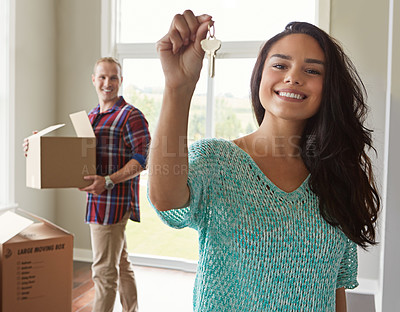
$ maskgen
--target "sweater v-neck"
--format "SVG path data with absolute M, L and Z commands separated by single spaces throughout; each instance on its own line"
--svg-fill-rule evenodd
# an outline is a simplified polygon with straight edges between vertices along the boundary
M 232 141 L 223 139 L 217 139 L 227 143 L 232 150 L 232 151 L 236 153 L 239 158 L 246 160 L 249 165 L 252 171 L 269 185 L 274 192 L 278 194 L 287 199 L 295 199 L 304 194 L 308 186 L 308 182 L 311 174 L 308 174 L 301 184 L 294 190 L 289 192 L 285 191 L 280 188 L 271 180 L 268 177 L 260 168 L 251 156 L 241 148 Z

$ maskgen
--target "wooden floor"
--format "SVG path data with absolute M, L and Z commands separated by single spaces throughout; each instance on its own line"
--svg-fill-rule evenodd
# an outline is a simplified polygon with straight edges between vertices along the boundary
M 165 312 L 186 312 L 192 310 L 193 284 L 194 284 L 195 274 L 181 271 L 134 265 L 135 276 L 138 290 L 139 311 L 146 312 L 162 311 Z M 73 269 L 72 312 L 88 312 L 92 311 L 94 296 L 94 287 L 91 278 L 91 263 L 86 262 L 74 261 Z M 122 307 L 120 303 L 118 294 L 114 307 L 114 312 L 122 312 Z
M 93 283 L 91 277 L 91 263 L 86 262 L 74 261 L 73 268 L 73 279 L 72 302 L 72 312 L 88 312 L 92 311 L 92 307 L 94 296 L 94 290 Z

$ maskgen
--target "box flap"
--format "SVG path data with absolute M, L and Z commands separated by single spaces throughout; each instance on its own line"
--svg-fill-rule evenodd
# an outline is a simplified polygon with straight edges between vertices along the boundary
M 28 139 L 35 136 L 42 136 L 64 126 L 66 124 L 56 124 L 58 125 L 54 125 L 44 129 L 35 134 L 31 135 L 32 136 L 27 137 Z
M 34 223 L 33 221 L 23 217 L 11 211 L 8 211 L 0 216 L 0 244 L 2 244 L 10 239 L 16 235 L 29 226 Z
M 95 136 L 92 126 L 90 122 L 87 114 L 86 111 L 81 111 L 76 113 L 70 114 L 70 117 L 74 127 L 77 137 L 85 137 L 94 138 Z
M 18 208 L 17 211 L 27 215 L 28 216 L 35 219 L 40 222 L 45 224 L 50 227 L 54 228 L 66 234 L 72 235 L 71 233 L 57 225 L 45 219 L 31 213 L 27 211 L 20 208 Z

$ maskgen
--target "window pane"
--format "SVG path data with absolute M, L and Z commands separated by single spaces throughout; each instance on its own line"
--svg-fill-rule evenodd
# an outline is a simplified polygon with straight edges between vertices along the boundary
M 224 138 L 230 140 L 252 132 L 258 127 L 253 114 L 250 98 L 250 78 L 255 63 L 255 59 L 217 59 L 216 64 L 215 89 L 215 107 L 214 122 L 215 136 Z
M 147 199 L 147 171 L 141 174 L 140 191 L 140 200 L 141 222 L 128 222 L 126 229 L 127 244 L 129 253 L 164 257 L 179 258 L 196 261 L 198 258 L 198 235 L 195 230 L 188 228 L 177 230 L 169 227 L 161 221 Z
M 139 109 L 145 116 L 149 124 L 150 133 L 153 133 L 160 112 L 164 83 L 163 74 L 159 60 L 149 59 L 123 59 L 123 95 L 126 101 Z
M 137 1 L 129 0 L 121 0 L 120 15 L 120 30 L 119 43 L 134 43 L 155 42 L 161 38 L 167 31 L 174 15 L 183 12 L 185 8 L 189 8 L 197 15 L 205 13 L 212 15 L 215 22 L 216 37 L 223 41 L 264 41 L 276 33 L 281 31 L 287 23 L 295 20 L 315 23 L 315 0 L 283 0 L 279 1 L 273 0 L 201 0 L 166 0 L 141 1 L 139 6 Z
M 198 249 L 197 232 L 191 229 L 183 229 L 178 231 L 168 227 L 158 217 L 148 201 L 147 196 L 147 172 L 141 173 L 140 194 L 141 223 L 128 222 L 127 229 L 127 237 L 128 249 L 130 253 L 143 254 L 165 257 L 175 257 L 193 260 L 197 260 L 198 256 Z M 123 95 L 126 101 L 142 111 L 149 123 L 149 131 L 153 134 L 159 115 L 161 106 L 164 84 L 163 72 L 160 63 L 159 59 L 123 59 Z M 192 101 L 189 126 L 189 136 L 194 138 L 189 141 L 197 140 L 204 137 L 205 129 L 206 81 L 202 74 Z
M 203 64 L 203 68 L 193 96 L 192 98 L 189 115 L 188 132 L 188 144 L 189 146 L 196 141 L 205 137 L 206 131 L 206 117 L 207 95 L 207 79 L 208 75 L 207 70 L 207 60 L 204 60 Z
M 123 95 L 126 101 L 142 111 L 149 123 L 149 129 L 151 134 L 153 134 L 160 112 L 164 86 L 164 77 L 159 59 L 123 59 Z M 205 137 L 206 102 L 207 90 L 207 67 L 203 65 L 203 69 L 192 100 L 189 118 L 189 143 Z

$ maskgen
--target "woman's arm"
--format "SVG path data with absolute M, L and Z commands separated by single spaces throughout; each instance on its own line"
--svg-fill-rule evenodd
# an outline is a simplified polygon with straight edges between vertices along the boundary
M 342 288 L 338 288 L 336 291 L 336 312 L 347 312 L 346 298 L 345 289 L 343 286 Z
M 157 44 L 157 49 L 161 62 L 165 78 L 165 87 L 159 121 L 151 143 L 148 163 L 149 173 L 149 197 L 153 205 L 159 210 L 163 211 L 176 208 L 184 207 L 189 200 L 190 195 L 187 183 L 188 174 L 187 135 L 189 108 L 192 96 L 201 71 L 204 54 L 200 44 L 201 40 L 205 38 L 211 18 L 207 15 L 196 16 L 188 10 L 181 15 L 179 14 L 174 17 L 169 32 Z

